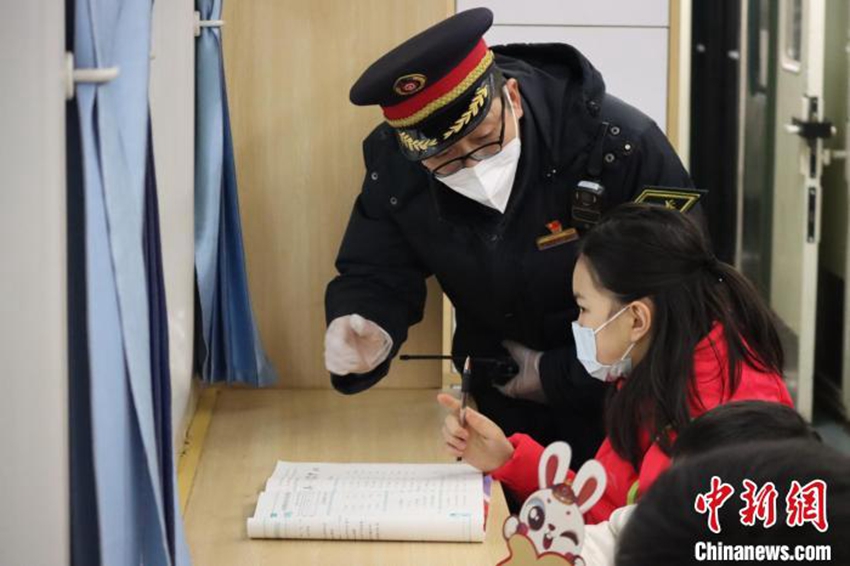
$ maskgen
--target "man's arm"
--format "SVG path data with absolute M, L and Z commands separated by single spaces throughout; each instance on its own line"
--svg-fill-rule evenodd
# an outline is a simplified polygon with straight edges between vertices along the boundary
M 657 186 L 687 188 L 693 188 L 693 183 L 677 154 L 667 138 L 655 123 L 651 123 L 644 131 L 639 138 L 630 170 L 631 175 L 627 175 L 626 184 L 631 186 L 632 192 L 630 200 L 636 197 L 645 186 Z
M 631 193 L 628 200 L 634 200 L 645 187 L 693 188 L 694 184 L 676 152 L 663 132 L 653 123 L 643 134 L 639 140 L 633 172 L 626 178 L 626 185 L 631 187 Z M 707 238 L 709 234 L 703 207 L 698 202 L 688 213 L 702 229 Z
M 375 323 L 392 337 L 393 346 L 386 360 L 370 372 L 363 374 L 331 375 L 332 385 L 341 392 L 351 394 L 368 389 L 388 373 L 391 361 L 406 339 L 408 327 L 422 320 L 426 295 L 425 279 L 429 274 L 419 265 L 413 252 L 388 213 L 381 209 L 377 199 L 371 199 L 364 189 L 355 204 L 336 262 L 336 267 L 339 273 L 328 285 L 325 300 L 327 324 L 341 316 L 357 314 Z

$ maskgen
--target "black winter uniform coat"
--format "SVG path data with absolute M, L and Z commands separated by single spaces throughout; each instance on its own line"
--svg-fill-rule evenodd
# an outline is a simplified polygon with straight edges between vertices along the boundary
M 336 263 L 339 274 L 328 286 L 326 294 L 326 321 L 355 312 L 380 325 L 392 336 L 394 344 L 390 359 L 366 375 L 332 376 L 333 387 L 346 394 L 368 389 L 386 375 L 411 326 L 421 320 L 426 296 L 425 278 L 435 276 L 455 307 L 457 324 L 452 355 L 507 355 L 500 343 L 507 338 L 544 353 L 539 368 L 549 407 L 504 397 L 494 389 L 486 371 L 474 375 L 473 392 L 480 409 L 510 433 L 520 430 L 531 434 L 543 443 L 563 438 L 572 444 L 576 463 L 591 456 L 602 437 L 601 402 L 604 385 L 589 376 L 576 359 L 570 323 L 578 314 L 571 287 L 577 242 L 539 251 L 536 239 L 550 232 L 545 225 L 555 219 L 570 227 L 572 195 L 578 181 L 589 178 L 588 156 L 600 136 L 600 122 L 608 122 L 600 179 L 607 192 L 606 209 L 631 200 L 646 186 L 691 187 L 689 176 L 665 136 L 648 116 L 606 92 L 602 76 L 576 48 L 561 44 L 493 46 L 497 65 L 506 77 L 518 80 L 524 114 L 520 122 L 521 155 L 514 186 L 504 215 L 457 194 L 430 176 L 421 164 L 408 161 L 401 154 L 390 126 L 380 124 L 363 143 L 366 173 L 361 194 L 357 197 Z

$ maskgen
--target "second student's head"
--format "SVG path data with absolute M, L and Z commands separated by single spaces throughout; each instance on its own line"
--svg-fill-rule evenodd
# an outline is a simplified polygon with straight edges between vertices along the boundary
M 677 464 L 696 456 L 716 449 L 748 442 L 786 440 L 807 440 L 821 442 L 821 436 L 794 408 L 779 403 L 760 400 L 746 400 L 727 403 L 716 407 L 702 414 L 689 423 L 677 436 L 670 455 Z

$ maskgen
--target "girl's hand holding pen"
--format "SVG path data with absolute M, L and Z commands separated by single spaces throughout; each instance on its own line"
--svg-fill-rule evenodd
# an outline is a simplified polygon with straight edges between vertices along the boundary
M 512 457 L 514 449 L 499 426 L 483 415 L 469 407 L 464 409 L 465 427 L 461 426 L 460 417 L 461 402 L 451 395 L 443 393 L 438 395 L 438 402 L 450 411 L 445 420 L 442 432 L 446 445 L 447 451 L 454 456 L 462 457 L 465 462 L 486 473 L 498 468 L 505 464 Z

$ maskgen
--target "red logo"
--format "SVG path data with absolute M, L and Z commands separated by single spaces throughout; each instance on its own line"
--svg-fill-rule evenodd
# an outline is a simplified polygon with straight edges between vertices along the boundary
M 730 485 L 725 483 L 717 476 L 713 476 L 711 480 L 711 488 L 709 492 L 704 494 L 698 494 L 695 501 L 694 508 L 698 513 L 704 514 L 708 513 L 708 525 L 710 530 L 715 533 L 720 533 L 721 529 L 719 519 L 719 510 L 723 505 L 734 493 L 734 488 Z
M 797 527 L 810 522 L 819 532 L 828 531 L 827 506 L 827 485 L 823 480 L 815 479 L 802 486 L 797 480 L 792 481 L 785 499 L 786 505 L 786 523 L 788 527 Z M 764 528 L 770 528 L 777 523 L 776 503 L 779 494 L 774 484 L 770 481 L 761 487 L 749 479 L 743 479 L 744 490 L 739 497 L 745 503 L 739 512 L 741 524 L 747 526 L 755 526 L 756 521 L 761 521 Z M 694 504 L 695 512 L 708 515 L 708 528 L 716 534 L 721 532 L 719 510 L 736 490 L 729 484 L 724 483 L 718 476 L 712 476 L 709 492 L 697 494 Z
M 546 224 L 546 226 L 552 234 L 556 234 L 562 232 L 563 230 L 562 224 L 557 219 Z
M 421 90 L 424 86 L 427 80 L 425 76 L 421 74 L 410 74 L 398 78 L 394 84 L 394 91 L 398 94 L 404 96 L 409 96 Z
M 743 483 L 745 490 L 740 497 L 745 503 L 745 507 L 740 510 L 741 523 L 746 526 L 754 526 L 757 519 L 762 521 L 765 528 L 773 526 L 776 522 L 776 501 L 778 493 L 773 483 L 769 482 L 759 489 L 757 485 L 749 479 L 745 479 Z
M 826 496 L 827 486 L 823 480 L 813 480 L 802 487 L 799 482 L 794 480 L 786 498 L 787 522 L 788 527 L 801 526 L 808 522 L 813 524 L 820 532 L 825 532 L 828 528 L 828 522 L 826 516 Z

